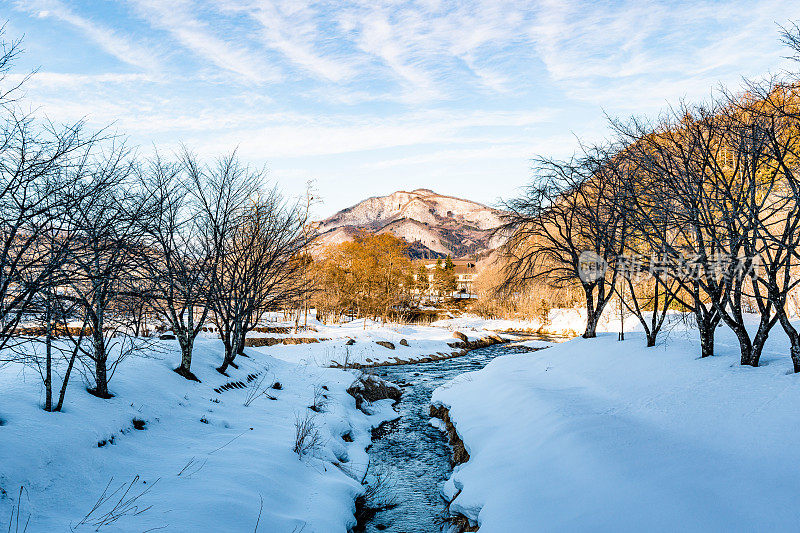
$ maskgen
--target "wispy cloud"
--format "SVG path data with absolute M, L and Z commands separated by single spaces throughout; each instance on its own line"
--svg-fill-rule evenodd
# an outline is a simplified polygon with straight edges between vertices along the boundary
M 160 65 L 157 55 L 153 50 L 137 43 L 132 39 L 100 23 L 78 14 L 58 0 L 18 0 L 15 5 L 19 9 L 41 18 L 53 18 L 71 25 L 80 31 L 103 50 L 124 63 L 147 70 L 158 70 Z
M 672 3 L 652 1 L 611 5 L 592 5 L 581 2 L 547 0 L 538 7 L 536 21 L 530 29 L 537 51 L 549 74 L 571 97 L 624 108 L 632 105 L 640 111 L 682 96 L 701 97 L 719 82 L 736 83 L 743 75 L 752 76 L 766 71 L 765 64 L 780 64 L 780 47 L 777 36 L 776 14 L 790 19 L 800 16 L 800 6 L 780 0 L 766 0 L 756 4 L 744 1 L 718 2 L 709 1 Z
M 336 82 L 351 78 L 355 72 L 355 60 L 342 54 L 335 54 L 334 40 L 328 38 L 323 32 L 321 26 L 323 15 L 300 2 L 279 2 L 261 1 L 242 9 L 260 25 L 258 33 L 261 41 L 264 45 L 281 53 L 291 63 L 315 76 Z
M 200 58 L 219 70 L 232 73 L 249 82 L 262 82 L 279 80 L 281 76 L 277 69 L 244 45 L 247 41 L 239 39 L 224 39 L 216 34 L 209 23 L 193 16 L 197 10 L 190 1 L 182 0 L 166 2 L 158 0 L 132 0 L 139 14 L 153 27 L 167 32 L 174 40 Z
M 494 112 L 477 111 L 456 116 L 446 111 L 426 111 L 382 118 L 355 115 L 330 117 L 301 114 L 282 114 L 258 117 L 259 127 L 236 129 L 217 137 L 204 148 L 223 152 L 225 147 L 237 146 L 241 154 L 251 157 L 266 156 L 270 158 L 307 157 L 348 154 L 369 151 L 413 146 L 469 144 L 488 146 L 520 142 L 519 128 L 532 127 L 552 118 L 552 110 L 542 110 L 528 113 L 502 111 Z
M 8 79 L 15 84 L 27 79 L 26 88 L 50 88 L 62 90 L 66 88 L 73 88 L 85 86 L 103 86 L 121 84 L 157 83 L 159 79 L 151 74 L 143 73 L 113 73 L 91 74 L 60 73 L 46 71 L 35 73 L 32 77 L 25 74 L 11 74 Z
M 360 195 L 383 179 L 387 188 L 403 188 L 410 175 L 423 184 L 470 182 L 471 191 L 495 195 L 524 183 L 528 176 L 528 158 L 537 153 L 568 154 L 577 144 L 572 132 L 590 142 L 604 137 L 605 115 L 652 114 L 680 98 L 704 99 L 719 82 L 735 87 L 742 76 L 755 76 L 788 66 L 778 40 L 776 23 L 800 18 L 800 5 L 790 0 L 626 0 L 598 3 L 575 0 L 398 0 L 143 0 L 73 4 L 63 0 L 17 0 L 10 27 L 27 34 L 27 42 L 42 43 L 32 61 L 42 69 L 27 85 L 29 101 L 55 119 L 69 120 L 83 117 L 100 126 L 113 122 L 142 146 L 169 146 L 183 140 L 212 155 L 238 146 L 241 155 L 255 162 L 276 161 L 276 171 L 290 177 L 314 175 L 330 182 L 331 208 L 347 203 L 346 195 Z M 76 29 L 82 38 L 70 37 L 66 53 L 49 55 L 61 45 L 55 23 Z M 98 49 L 121 63 L 81 65 L 74 57 L 98 57 Z M 360 186 L 343 188 L 335 180 L 352 179 Z

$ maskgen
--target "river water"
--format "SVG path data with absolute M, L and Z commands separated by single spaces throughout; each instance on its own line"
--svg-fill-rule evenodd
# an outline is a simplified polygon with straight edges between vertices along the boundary
M 378 512 L 366 525 L 365 532 L 428 533 L 441 533 L 447 505 L 441 495 L 441 488 L 451 472 L 450 450 L 445 433 L 430 425 L 429 404 L 433 391 L 446 382 L 461 374 L 481 369 L 497 356 L 531 351 L 524 347 L 512 344 L 500 344 L 474 350 L 463 356 L 441 361 L 374 368 L 374 373 L 381 378 L 401 386 L 403 391 L 402 400 L 394 407 L 400 415 L 399 419 L 384 426 L 377 431 L 370 450 L 370 469 L 386 479 L 384 493 L 396 503 L 395 507 Z

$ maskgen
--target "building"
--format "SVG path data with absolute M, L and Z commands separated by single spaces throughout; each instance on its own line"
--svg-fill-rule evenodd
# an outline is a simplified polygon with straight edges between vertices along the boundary
M 454 260 L 454 273 L 456 277 L 456 290 L 461 293 L 472 294 L 474 293 L 474 282 L 477 277 L 477 270 L 475 260 Z
M 453 273 L 455 277 L 456 288 L 454 296 L 459 297 L 466 297 L 474 294 L 474 283 L 478 275 L 477 262 L 473 259 L 453 259 Z M 428 277 L 430 283 L 435 278 L 433 273 L 439 261 L 444 266 L 445 259 L 420 259 L 414 261 L 414 266 L 424 266 L 429 272 Z

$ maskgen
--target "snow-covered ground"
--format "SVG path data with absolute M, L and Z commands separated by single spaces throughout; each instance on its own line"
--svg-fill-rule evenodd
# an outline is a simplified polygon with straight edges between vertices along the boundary
M 316 321 L 309 321 L 309 326 L 314 330 L 300 331 L 297 335 L 283 334 L 260 334 L 267 337 L 284 338 L 293 336 L 320 339 L 320 343 L 306 344 L 281 344 L 255 349 L 287 361 L 324 366 L 353 364 L 368 365 L 417 361 L 433 355 L 448 356 L 460 351 L 449 345 L 460 341 L 452 335 L 456 330 L 464 334 L 472 341 L 493 335 L 498 331 L 509 329 L 503 321 L 486 322 L 478 318 L 466 316 L 458 319 L 435 322 L 430 326 L 406 325 L 359 320 L 347 323 L 326 325 Z M 380 341 L 386 341 L 394 345 L 393 349 L 376 343 Z M 348 341 L 355 342 L 348 346 Z M 407 345 L 401 344 L 404 339 Z
M 479 524 L 481 533 L 528 531 L 797 531 L 800 520 L 797 493 L 800 488 L 800 464 L 797 460 L 797 446 L 800 439 L 800 375 L 792 374 L 786 338 L 776 327 L 759 368 L 740 367 L 737 341 L 725 327 L 717 330 L 716 356 L 700 360 L 695 331 L 671 331 L 668 341 L 648 350 L 641 333 L 628 333 L 623 343 L 611 332 L 589 340 L 579 338 L 536 352 L 497 358 L 481 371 L 466 374 L 434 392 L 434 403 L 446 406 L 471 459 L 456 467 L 444 490 L 449 498 L 456 497 L 451 507 Z
M 82 530 L 139 531 L 163 527 L 176 531 L 252 531 L 258 521 L 260 531 L 345 531 L 353 524 L 354 498 L 364 490 L 360 483 L 366 467 L 371 428 L 396 415 L 386 400 L 370 407 L 376 414 L 369 416 L 356 409 L 354 399 L 344 391 L 354 380 L 355 372 L 328 368 L 331 364 L 412 361 L 433 355 L 449 355 L 460 350 L 447 345 L 460 341 L 452 335 L 458 327 L 472 341 L 495 333 L 470 318 L 433 327 L 357 322 L 328 326 L 311 320 L 311 329 L 295 333 L 255 333 L 250 337 L 315 338 L 321 342 L 246 348 L 250 358 L 237 358 L 240 369 L 231 369 L 229 378 L 215 372 L 222 359 L 222 344 L 211 331 L 196 341 L 192 368 L 202 383 L 188 381 L 171 371 L 180 359 L 177 341 L 157 341 L 153 347 L 121 363 L 109 386 L 115 398 L 103 401 L 85 391 L 90 378 L 74 371 L 62 413 L 45 413 L 41 408 L 44 400 L 41 380 L 33 369 L 17 364 L 0 365 L 0 526 L 19 508 L 22 523 L 30 517 L 28 532 Z M 311 415 L 321 436 L 321 446 L 301 459 L 293 451 L 296 419 Z M 324 411 L 316 414 L 308 408 L 324 393 Z M 228 382 L 244 381 L 246 387 L 215 391 Z M 270 325 L 284 328 L 292 325 L 276 315 Z M 114 495 L 89 514 L 104 493 Z M 126 490 L 129 506 L 115 506 Z M 376 341 L 392 342 L 394 350 L 379 345 Z M 105 525 L 109 513 L 122 515 Z M 262 391 L 251 403 L 247 398 Z M 281 389 L 269 388 L 277 381 Z
M 584 309 L 551 309 L 548 314 L 547 322 L 543 323 L 536 319 L 527 320 L 519 319 L 485 319 L 475 315 L 467 314 L 450 319 L 434 322 L 432 326 L 454 329 L 463 329 L 468 328 L 478 330 L 507 331 L 524 331 L 573 337 L 583 333 L 586 322 L 586 314 Z M 619 315 L 612 303 L 598 322 L 598 331 L 618 331 L 620 322 Z M 625 330 L 637 328 L 637 319 L 628 312 L 625 319 Z
M 42 385 L 37 374 L 16 364 L 0 368 L 0 531 L 6 531 L 6 522 L 19 505 L 21 532 L 30 516 L 27 532 L 95 531 L 101 524 L 100 531 L 141 532 L 161 528 L 166 531 L 254 531 L 271 532 L 343 532 L 354 523 L 354 498 L 363 490 L 359 482 L 367 464 L 366 448 L 372 427 L 395 415 L 387 400 L 375 403 L 372 417 L 356 409 L 354 399 L 344 391 L 354 380 L 352 372 L 286 362 L 256 350 L 246 350 L 252 357 L 236 359 L 240 366 L 227 378 L 214 371 L 222 356 L 220 340 L 198 339 L 192 368 L 203 383 L 189 382 L 172 371 L 180 358 L 176 341 L 162 341 L 144 357 L 133 357 L 121 363 L 109 386 L 115 397 L 106 401 L 88 394 L 80 375 L 73 375 L 63 413 L 44 413 Z M 296 419 L 311 415 L 320 436 L 320 446 L 301 459 L 293 452 Z M 230 388 L 219 393 L 213 390 L 230 381 L 245 381 L 250 374 L 258 374 L 243 388 Z M 83 522 L 105 490 L 109 498 Z M 324 405 L 319 414 L 309 409 L 315 398 Z M 248 395 L 264 391 L 246 407 Z M 143 430 L 134 429 L 134 419 L 144 422 Z M 122 515 L 113 522 L 108 513 Z M 280 389 L 270 387 L 279 381 Z
M 176 341 L 157 341 L 155 348 L 123 362 L 109 385 L 116 397 L 105 401 L 86 393 L 86 380 L 74 373 L 63 413 L 44 413 L 42 382 L 32 369 L 13 364 L 0 367 L 0 532 L 19 505 L 22 524 L 30 517 L 27 532 L 100 531 L 239 531 L 344 532 L 354 524 L 354 498 L 361 493 L 371 428 L 396 415 L 387 399 L 370 406 L 373 416 L 358 410 L 347 391 L 356 373 L 327 367 L 332 364 L 413 361 L 437 353 L 451 354 L 456 330 L 473 341 L 505 330 L 539 330 L 536 321 L 485 320 L 467 315 L 422 326 L 357 321 L 333 326 L 311 321 L 312 329 L 295 334 L 265 333 L 252 336 L 316 338 L 321 342 L 248 348 L 229 378 L 216 373 L 223 347 L 210 331 L 197 341 L 192 369 L 203 382 L 189 382 L 171 371 L 180 359 Z M 573 339 L 541 351 L 497 358 L 481 371 L 465 374 L 434 393 L 434 403 L 446 406 L 471 459 L 456 468 L 444 488 L 452 509 L 472 519 L 484 533 L 541 530 L 793 530 L 800 521 L 800 511 L 795 504 L 800 477 L 795 448 L 800 437 L 800 376 L 792 374 L 786 339 L 776 327 L 758 368 L 739 367 L 737 341 L 725 327 L 717 330 L 717 356 L 699 360 L 696 333 L 679 324 L 668 327 L 658 346 L 648 349 L 629 318 L 625 342 L 618 342 L 616 333 L 601 333 L 597 339 Z M 293 452 L 296 419 L 310 415 L 321 437 L 318 447 L 302 458 Z M 557 309 L 550 314 L 550 332 L 581 331 L 580 312 Z M 607 318 L 600 329 L 613 332 L 617 322 Z M 241 380 L 245 388 L 219 387 Z M 323 405 L 318 414 L 309 408 L 316 400 Z M 390 341 L 394 350 L 376 343 Z

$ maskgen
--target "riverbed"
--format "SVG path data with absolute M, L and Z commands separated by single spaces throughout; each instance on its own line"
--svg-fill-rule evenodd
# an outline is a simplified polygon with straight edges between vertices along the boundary
M 446 525 L 446 503 L 441 494 L 441 488 L 451 473 L 450 450 L 445 434 L 430 424 L 429 403 L 434 390 L 458 375 L 481 369 L 497 356 L 526 352 L 531 350 L 517 344 L 500 344 L 474 350 L 463 356 L 440 361 L 374 368 L 374 374 L 403 388 L 403 396 L 395 408 L 401 417 L 376 431 L 370 451 L 370 469 L 385 479 L 382 494 L 383 499 L 394 503 L 393 507 L 380 511 L 365 525 L 365 532 L 428 533 L 440 533 Z

